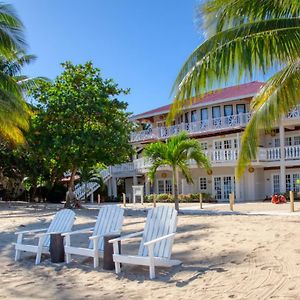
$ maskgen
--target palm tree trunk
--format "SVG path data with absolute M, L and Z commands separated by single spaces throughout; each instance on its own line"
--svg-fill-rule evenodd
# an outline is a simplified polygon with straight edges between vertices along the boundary
M 177 177 L 177 168 L 175 167 L 173 167 L 173 172 L 172 176 L 173 174 L 172 187 L 172 192 L 175 203 L 175 208 L 178 212 L 179 210 L 179 205 L 178 194 Z

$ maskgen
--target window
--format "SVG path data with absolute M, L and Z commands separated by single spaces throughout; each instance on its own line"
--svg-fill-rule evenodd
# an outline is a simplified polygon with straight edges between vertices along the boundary
M 279 138 L 275 138 L 274 141 L 274 147 L 280 147 L 280 139 Z
M 162 179 L 157 181 L 158 187 L 158 194 L 172 194 L 172 180 L 170 179 Z
M 191 110 L 191 122 L 196 122 L 197 120 L 197 110 L 193 110 L 192 112 Z
M 215 141 L 214 144 L 215 147 L 213 148 L 218 149 L 222 149 L 222 141 Z
M 286 137 L 285 140 L 285 146 L 291 146 L 292 144 L 292 137 Z
M 189 123 L 189 112 L 187 112 L 184 114 L 185 118 L 185 123 Z
M 273 175 L 273 193 L 275 194 L 279 194 L 280 192 L 280 176 L 278 174 L 274 174 L 276 175 Z
M 165 191 L 164 184 L 164 180 L 158 180 L 158 194 L 163 194 Z
M 215 118 L 220 118 L 221 116 L 221 111 L 220 106 L 215 106 L 213 107 L 212 108 L 212 116 L 215 120 Z
M 286 190 L 287 192 L 291 190 L 292 186 L 291 185 L 291 175 L 290 174 L 286 174 Z
M 224 114 L 225 118 L 227 116 L 232 116 L 233 114 L 233 106 L 231 105 L 225 105 L 224 108 Z
M 300 136 L 295 136 L 294 139 L 294 145 L 300 145 Z
M 204 109 L 201 109 L 200 113 L 201 117 L 201 121 L 207 121 L 208 119 L 208 109 L 206 108 L 202 108 Z
M 199 178 L 199 185 L 200 191 L 206 191 L 207 189 L 207 178 L 203 177 Z
M 242 114 L 246 113 L 246 108 L 245 104 L 237 104 L 236 106 L 237 114 Z
M 224 149 L 231 149 L 232 147 L 232 141 L 230 140 L 224 140 Z
M 172 194 L 172 181 L 170 180 L 165 180 L 165 193 L 170 194 Z
M 208 143 L 206 142 L 202 142 L 200 143 L 202 150 L 207 150 L 208 148 Z

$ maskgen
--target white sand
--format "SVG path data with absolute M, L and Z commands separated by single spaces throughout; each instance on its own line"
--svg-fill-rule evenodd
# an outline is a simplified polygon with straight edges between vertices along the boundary
M 0 299 L 173 299 L 300 299 L 300 229 L 300 214 L 288 215 L 179 215 L 178 232 L 173 249 L 173 257 L 183 261 L 182 266 L 171 268 L 157 268 L 157 279 L 150 281 L 147 268 L 125 265 L 120 276 L 100 268 L 93 270 L 91 260 L 78 257 L 70 265 L 50 263 L 49 257 L 45 256 L 39 266 L 34 266 L 34 256 L 25 253 L 20 262 L 15 263 L 12 243 L 16 238 L 14 231 L 43 227 L 47 225 L 55 210 L 52 205 L 46 209 L 21 206 L 21 205 L 10 208 L 6 204 L 0 202 Z M 143 228 L 145 212 L 129 210 L 125 219 L 124 232 L 138 231 Z M 288 212 L 289 205 L 276 206 L 268 203 L 258 204 L 238 205 L 234 208 L 242 212 L 257 211 L 269 211 Z M 76 210 L 77 217 L 74 228 L 80 228 L 92 225 L 97 214 L 97 209 Z M 137 249 L 137 239 L 136 242 L 123 247 L 123 250 L 132 253 Z M 228 206 L 206 206 L 211 210 L 227 211 Z M 86 241 L 83 236 L 77 243 L 83 245 Z M 189 204 L 185 207 L 196 209 L 196 205 Z M 299 202 L 295 207 L 300 210 Z

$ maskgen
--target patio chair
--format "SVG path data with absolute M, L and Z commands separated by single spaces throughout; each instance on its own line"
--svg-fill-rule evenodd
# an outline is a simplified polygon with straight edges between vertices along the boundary
M 66 262 L 70 263 L 72 254 L 84 256 L 88 257 L 92 257 L 94 261 L 94 268 L 98 267 L 99 263 L 99 257 L 103 257 L 104 245 L 104 236 L 114 234 L 120 234 L 122 228 L 124 216 L 124 209 L 121 208 L 115 205 L 108 205 L 100 208 L 96 223 L 94 227 L 84 229 L 71 232 L 68 232 L 63 234 L 66 238 L 65 248 L 66 258 Z M 86 248 L 78 247 L 71 245 L 71 236 L 72 236 L 85 233 L 93 233 L 89 238 L 89 243 Z
M 49 253 L 50 239 L 50 234 L 57 233 L 61 233 L 65 232 L 70 231 L 72 227 L 75 220 L 75 214 L 72 210 L 68 209 L 63 209 L 56 213 L 48 228 L 42 229 L 27 230 L 16 232 L 17 238 L 17 243 L 14 243 L 15 247 L 15 261 L 19 261 L 22 251 L 36 253 L 36 257 L 35 264 L 39 264 L 41 260 L 41 253 Z M 23 241 L 23 236 L 26 234 L 37 234 L 34 236 L 38 237 L 38 245 L 24 244 Z M 43 233 L 43 231 L 47 231 Z
M 171 259 L 172 248 L 177 226 L 177 211 L 171 207 L 165 206 L 159 206 L 148 211 L 145 227 L 144 231 L 134 233 L 118 238 L 113 239 L 108 242 L 113 243 L 114 254 L 113 255 L 113 259 L 115 263 L 115 268 L 117 275 L 120 271 L 121 263 L 126 264 L 142 265 L 149 266 L 150 279 L 155 278 L 155 267 L 157 266 L 170 267 L 176 265 L 181 264 L 181 261 Z M 118 242 L 142 235 L 142 239 L 140 245 L 139 250 L 137 255 L 131 255 L 119 254 L 119 247 Z

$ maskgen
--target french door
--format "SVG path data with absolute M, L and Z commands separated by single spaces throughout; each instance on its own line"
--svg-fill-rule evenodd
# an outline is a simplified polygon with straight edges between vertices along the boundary
M 229 199 L 229 194 L 235 190 L 235 180 L 234 176 L 216 176 L 213 181 L 214 185 L 213 188 L 213 192 L 216 200 L 221 201 L 225 201 Z

